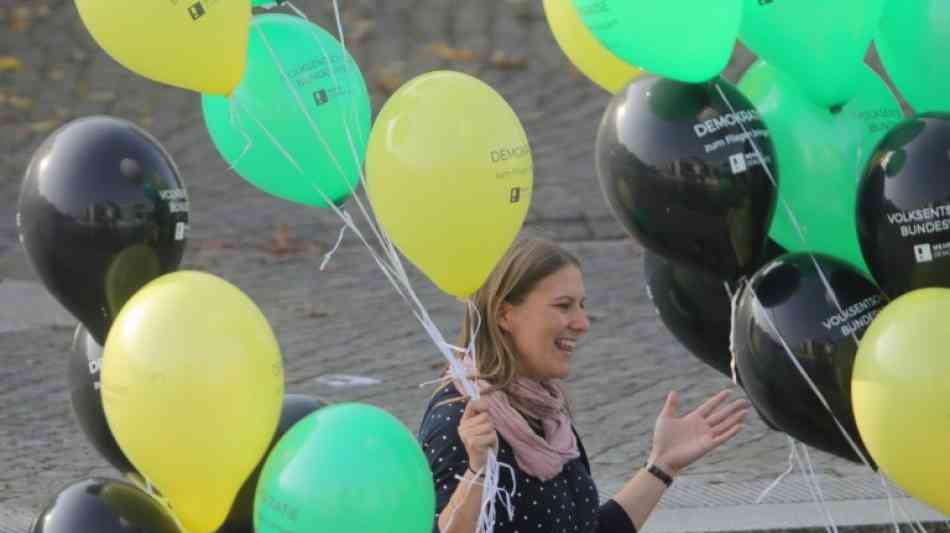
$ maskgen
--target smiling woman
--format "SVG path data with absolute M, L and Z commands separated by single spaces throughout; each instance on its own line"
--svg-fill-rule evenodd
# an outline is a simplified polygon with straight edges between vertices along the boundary
M 579 259 L 554 243 L 537 238 L 522 238 L 514 243 L 476 294 L 464 320 L 462 346 L 474 346 L 474 353 L 460 356 L 471 377 L 477 378 L 481 399 L 465 401 L 458 385 L 448 378 L 430 401 L 418 435 L 432 470 L 437 496 L 434 532 L 471 533 L 476 530 L 482 491 L 471 485 L 482 476 L 489 449 L 496 449 L 499 462 L 512 466 L 500 471 L 500 488 L 511 491 L 515 514 L 499 513 L 493 526 L 496 533 L 520 531 L 613 533 L 632 532 L 644 523 L 676 473 L 739 433 L 749 404 L 742 399 L 726 404 L 727 391 L 721 392 L 684 417 L 676 416 L 677 393 L 670 393 L 656 424 L 651 458 L 615 496 L 600 505 L 584 447 L 577 432 L 559 380 L 568 377 L 578 341 L 589 330 L 585 289 Z

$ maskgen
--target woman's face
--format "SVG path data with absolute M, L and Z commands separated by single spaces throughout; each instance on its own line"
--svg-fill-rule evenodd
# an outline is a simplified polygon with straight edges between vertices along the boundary
M 585 309 L 586 292 L 580 270 L 572 265 L 568 265 L 541 280 L 519 305 L 514 305 L 507 303 L 503 304 L 500 326 L 511 336 L 520 358 L 522 376 L 533 379 L 562 379 L 568 376 L 570 369 L 570 360 L 575 349 L 577 340 L 589 330 L 589 323 Z

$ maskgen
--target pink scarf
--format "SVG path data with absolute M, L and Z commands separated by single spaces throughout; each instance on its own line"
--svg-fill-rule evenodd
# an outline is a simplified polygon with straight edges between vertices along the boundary
M 517 464 L 526 473 L 543 481 L 551 480 L 561 472 L 564 464 L 580 455 L 578 444 L 565 408 L 565 400 L 559 390 L 548 383 L 517 377 L 508 388 L 502 391 L 496 391 L 485 396 L 493 423 L 497 431 L 512 447 Z M 538 436 L 528 423 L 522 413 L 542 422 L 544 437 Z M 462 362 L 470 376 L 475 374 L 470 356 Z M 487 381 L 478 380 L 479 391 L 488 389 L 490 385 Z M 455 387 L 461 392 L 465 389 L 456 381 Z

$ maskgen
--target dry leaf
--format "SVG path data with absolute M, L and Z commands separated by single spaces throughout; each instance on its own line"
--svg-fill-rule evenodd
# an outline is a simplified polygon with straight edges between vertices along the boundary
M 43 121 L 33 122 L 29 125 L 30 130 L 36 133 L 45 133 L 53 130 L 59 125 L 59 121 L 53 120 L 47 120 Z
M 31 22 L 27 19 L 14 18 L 10 24 L 11 30 L 17 32 L 21 32 L 27 30 L 31 26 Z
M 326 317 L 329 316 L 329 312 L 321 311 L 315 304 L 309 303 L 305 304 L 303 309 L 304 317 L 313 319 Z
M 493 66 L 499 69 L 506 70 L 510 70 L 523 69 L 527 67 L 527 56 L 512 56 L 502 51 L 495 51 L 492 56 L 490 61 Z
M 22 68 L 22 62 L 18 58 L 11 56 L 0 56 L 0 72 L 14 70 L 18 70 Z
M 114 101 L 117 97 L 116 93 L 112 91 L 102 90 L 98 90 L 90 93 L 86 97 L 89 102 L 100 103 L 105 103 Z
M 354 43 L 360 43 L 364 41 L 366 37 L 370 34 L 375 27 L 375 21 L 371 19 L 361 19 L 350 25 L 350 29 L 346 37 L 350 41 Z
M 289 226 L 286 224 L 281 224 L 274 233 L 271 239 L 270 251 L 273 255 L 282 256 L 300 253 L 304 251 L 304 246 L 298 241 L 296 241 L 291 238 Z
M 9 97 L 8 102 L 13 108 L 22 110 L 26 110 L 32 108 L 33 104 L 33 100 L 29 98 L 14 95 Z
M 451 47 L 444 43 L 435 43 L 429 46 L 429 49 L 438 56 L 443 59 L 454 61 L 463 61 L 468 62 L 477 60 L 478 58 L 477 54 L 473 51 L 466 49 Z
M 377 87 L 388 94 L 395 92 L 403 83 L 403 79 L 401 73 L 403 69 L 401 61 L 379 68 L 374 75 L 374 82 Z
M 51 67 L 46 76 L 51 80 L 56 81 L 62 81 L 65 77 L 65 71 L 64 67 L 60 66 Z

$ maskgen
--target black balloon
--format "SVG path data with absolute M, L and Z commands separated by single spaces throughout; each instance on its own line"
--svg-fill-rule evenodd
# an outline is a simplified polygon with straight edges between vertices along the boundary
M 774 178 L 778 179 L 773 148 L 767 129 L 752 104 L 724 79 L 695 84 L 642 75 L 612 98 L 600 125 L 596 145 L 596 161 L 601 187 L 614 214 L 630 234 L 656 254 L 727 279 L 752 272 L 765 244 L 778 192 L 744 131 L 751 135 Z M 735 110 L 730 110 L 719 89 Z
M 58 129 L 37 148 L 26 171 L 19 198 L 17 221 L 21 240 L 33 267 L 48 289 L 90 332 L 99 344 L 104 345 L 109 327 L 125 301 L 148 281 L 176 269 L 182 258 L 188 226 L 188 201 L 186 191 L 172 158 L 151 135 L 127 121 L 111 117 L 97 116 L 76 120 Z
M 326 405 L 320 400 L 305 395 L 287 394 L 283 400 L 282 409 L 276 432 L 268 449 L 255 469 L 239 490 L 226 521 L 218 531 L 220 533 L 253 533 L 253 518 L 254 500 L 257 484 L 264 465 L 270 452 L 284 434 L 300 420 Z
M 644 249 L 644 271 L 649 296 L 661 320 L 674 337 L 679 341 L 696 357 L 727 377 L 732 378 L 732 355 L 730 351 L 730 336 L 732 324 L 732 295 L 740 288 L 736 280 L 724 280 L 710 275 L 702 271 L 670 261 Z M 758 263 L 763 264 L 786 252 L 781 246 L 769 239 L 764 255 Z
M 100 373 L 102 357 L 102 348 L 83 326 L 79 325 L 74 333 L 73 348 L 70 354 L 69 375 L 70 396 L 74 412 L 80 427 L 86 437 L 103 458 L 123 474 L 137 473 L 136 470 L 120 448 L 109 427 L 104 413 L 100 390 Z
M 870 280 L 846 262 L 821 254 L 793 253 L 778 258 L 760 269 L 741 292 L 734 326 L 735 357 L 744 388 L 755 407 L 773 426 L 807 444 L 855 462 L 861 461 L 786 350 L 786 346 L 827 401 L 833 413 L 870 462 L 870 457 L 859 436 L 851 405 L 851 375 L 859 340 L 875 315 L 886 304 L 886 297 Z M 833 290 L 829 294 L 823 278 Z
M 159 502 L 129 482 L 97 478 L 93 478 L 74 483 L 59 492 L 37 517 L 32 525 L 30 533 L 182 533 L 173 517 Z
M 857 198 L 857 225 L 859 240 L 866 263 L 878 284 L 892 298 L 915 289 L 934 286 L 950 288 L 950 157 L 950 113 L 927 113 L 904 121 L 893 128 L 878 145 L 860 182 Z

